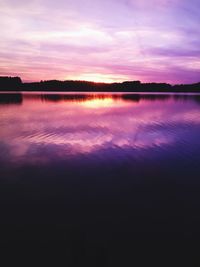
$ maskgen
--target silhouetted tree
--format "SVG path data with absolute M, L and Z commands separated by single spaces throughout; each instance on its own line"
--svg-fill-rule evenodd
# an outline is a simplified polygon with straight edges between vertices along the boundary
M 17 77 L 0 77 L 0 90 L 6 91 L 10 90 L 9 91 L 19 90 L 21 88 L 22 84 L 21 78 Z
M 142 83 L 139 81 L 127 81 L 120 83 L 99 83 L 83 81 L 74 81 L 70 80 L 66 81 L 52 80 L 44 81 L 29 83 L 23 83 L 19 77 L 0 77 L 0 90 L 3 91 L 48 91 L 61 91 L 68 92 L 72 91 L 83 92 L 97 92 L 95 91 L 104 92 L 200 92 L 200 83 L 184 85 L 177 85 L 173 86 L 169 84 L 165 83 Z

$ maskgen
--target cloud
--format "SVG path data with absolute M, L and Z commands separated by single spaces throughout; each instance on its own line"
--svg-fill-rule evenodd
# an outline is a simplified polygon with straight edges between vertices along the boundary
M 127 0 L 114 1 L 86 0 L 83 5 L 80 0 L 54 1 L 38 0 L 26 2 L 22 0 L 17 1 L 11 0 L 2 0 L 0 4 L 0 23 L 1 29 L 0 58 L 0 75 L 20 75 L 23 80 L 60 79 L 86 77 L 99 77 L 118 81 L 122 79 L 130 79 L 135 78 L 144 81 L 160 81 L 161 76 L 167 78 L 166 82 L 181 82 L 186 80 L 196 82 L 199 74 L 199 64 L 197 59 L 199 55 L 199 21 L 198 12 L 200 4 L 196 0 L 186 1 L 153 0 L 149 1 Z M 179 74 L 181 70 L 185 74 L 174 76 L 174 72 Z M 167 69 L 168 73 L 164 74 Z

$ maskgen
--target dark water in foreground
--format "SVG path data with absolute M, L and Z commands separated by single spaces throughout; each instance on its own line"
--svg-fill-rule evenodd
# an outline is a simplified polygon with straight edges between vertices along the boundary
M 145 261 L 159 261 L 161 267 L 175 255 L 177 261 L 186 260 L 187 254 L 190 266 L 194 266 L 192 262 L 197 260 L 200 237 L 200 95 L 116 94 L 0 94 L 0 241 L 3 253 L 21 258 L 28 257 L 27 266 L 35 259 L 43 257 L 45 261 L 55 261 L 58 267 L 62 261 L 66 266 L 139 266 Z

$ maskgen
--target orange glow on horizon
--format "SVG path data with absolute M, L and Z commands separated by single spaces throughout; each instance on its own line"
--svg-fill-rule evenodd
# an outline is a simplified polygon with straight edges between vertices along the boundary
M 108 74 L 94 73 L 84 73 L 79 75 L 75 75 L 71 77 L 70 78 L 70 80 L 76 80 L 92 82 L 99 83 L 107 83 L 122 82 L 128 78 L 126 77 L 116 77 L 115 75 L 115 78 L 112 76 Z M 64 78 L 68 81 L 69 77 Z

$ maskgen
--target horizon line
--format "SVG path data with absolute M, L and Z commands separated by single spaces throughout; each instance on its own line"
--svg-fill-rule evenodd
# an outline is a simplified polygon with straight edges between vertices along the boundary
M 39 81 L 40 80 L 35 81 L 37 80 L 32 81 L 30 80 L 24 80 L 19 76 L 0 76 L 0 78 L 20 78 L 22 84 L 31 83 L 35 83 L 48 82 L 52 81 L 65 82 L 83 82 L 87 83 L 102 84 L 106 84 L 110 85 L 115 84 L 122 84 L 128 82 L 126 83 L 136 82 L 140 82 L 140 84 L 165 84 L 173 86 L 180 85 L 191 85 L 200 83 L 200 80 L 199 82 L 189 83 L 177 83 L 159 82 L 153 82 L 155 81 L 147 82 L 143 82 L 139 80 L 126 80 L 118 82 L 106 82 L 102 81 L 100 82 L 88 80 L 76 80 L 72 79 L 62 80 L 57 79 L 43 80 L 43 79 Z

